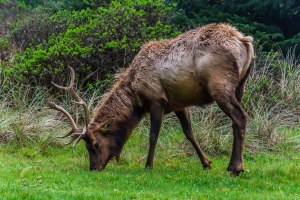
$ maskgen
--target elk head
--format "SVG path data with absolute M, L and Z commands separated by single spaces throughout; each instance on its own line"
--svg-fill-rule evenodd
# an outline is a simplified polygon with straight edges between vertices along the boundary
M 84 116 L 84 125 L 82 131 L 80 131 L 71 115 L 63 108 L 59 106 L 52 102 L 49 102 L 49 108 L 57 110 L 63 113 L 69 120 L 72 126 L 72 128 L 70 132 L 63 136 L 58 137 L 63 138 L 67 137 L 71 135 L 71 139 L 66 145 L 70 144 L 74 142 L 73 146 L 74 148 L 81 139 L 85 141 L 86 145 L 86 149 L 88 150 L 90 163 L 90 170 L 103 170 L 107 164 L 110 159 L 117 155 L 112 153 L 114 148 L 114 144 L 112 140 L 106 134 L 114 124 L 114 119 L 110 119 L 102 123 L 100 122 L 95 122 L 94 120 L 90 120 L 89 109 L 86 103 L 76 94 L 74 90 L 74 86 L 75 74 L 73 68 L 69 67 L 71 74 L 71 79 L 69 87 L 63 87 L 51 82 L 54 86 L 68 93 L 76 100 L 75 103 L 83 106 L 85 115 Z

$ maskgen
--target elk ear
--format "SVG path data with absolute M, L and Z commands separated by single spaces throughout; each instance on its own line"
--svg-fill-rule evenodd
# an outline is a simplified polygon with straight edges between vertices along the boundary
M 104 123 L 104 125 L 100 128 L 101 132 L 105 132 L 113 126 L 115 119 L 113 118 L 111 119 L 110 119 Z

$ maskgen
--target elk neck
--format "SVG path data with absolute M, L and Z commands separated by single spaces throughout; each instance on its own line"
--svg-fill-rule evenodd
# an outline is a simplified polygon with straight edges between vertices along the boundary
M 140 107 L 135 94 L 131 86 L 132 81 L 127 75 L 126 71 L 125 73 L 121 74 L 118 81 L 110 91 L 104 95 L 103 99 L 99 103 L 94 112 L 94 121 L 101 123 L 113 118 L 115 120 L 114 125 L 109 132 L 112 134 L 111 137 L 114 137 L 116 142 L 122 147 L 131 134 L 133 130 L 140 121 L 143 116 L 144 116 L 145 112 L 144 108 Z

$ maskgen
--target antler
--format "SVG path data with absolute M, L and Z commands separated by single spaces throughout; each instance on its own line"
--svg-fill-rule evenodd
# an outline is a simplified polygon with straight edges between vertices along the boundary
M 78 129 L 73 118 L 72 117 L 65 109 L 59 106 L 52 102 L 48 102 L 50 103 L 48 104 L 51 109 L 54 109 L 59 111 L 66 115 L 72 125 L 72 128 L 70 132 L 63 136 L 58 137 L 60 138 L 64 138 L 74 133 L 74 135 L 72 135 L 70 141 L 65 145 L 71 144 L 75 139 L 75 143 L 71 147 L 75 147 L 80 140 L 85 136 L 89 122 L 89 110 L 87 104 L 78 96 L 74 90 L 74 86 L 75 76 L 74 70 L 70 67 L 69 68 L 71 72 L 71 79 L 69 87 L 66 87 L 60 86 L 52 82 L 51 83 L 56 87 L 67 92 L 68 93 L 76 100 L 75 103 L 76 103 L 83 106 L 85 113 L 84 122 L 84 126 L 82 132 Z

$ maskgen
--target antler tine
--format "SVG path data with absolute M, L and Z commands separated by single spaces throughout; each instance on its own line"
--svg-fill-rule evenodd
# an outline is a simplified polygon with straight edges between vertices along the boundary
M 85 136 L 83 135 L 79 135 L 79 137 L 76 133 L 75 135 L 73 135 L 69 141 L 70 142 L 68 142 L 64 145 L 69 145 L 70 144 L 74 141 L 75 141 L 73 145 L 71 146 L 72 148 L 76 146 L 79 141 Z
M 69 136 L 73 133 L 75 132 L 72 130 L 66 134 L 62 136 L 58 136 L 57 138 L 65 138 Z
M 86 127 L 84 127 L 82 133 L 76 133 L 72 136 L 70 140 L 66 145 L 71 144 L 75 139 L 74 145 L 73 143 L 72 147 L 75 147 L 79 141 L 83 138 L 86 133 L 87 130 Z
M 74 102 L 81 105 L 82 105 L 84 109 L 85 113 L 85 119 L 84 117 L 85 123 L 85 127 L 87 127 L 89 122 L 90 117 L 89 114 L 89 110 L 87 105 L 85 101 L 82 100 L 74 90 L 75 73 L 73 69 L 69 66 L 69 68 L 71 72 L 71 78 L 70 85 L 67 87 L 60 86 L 52 82 L 51 83 L 56 87 L 69 93 L 77 102 Z
M 84 137 L 84 135 L 80 135 L 75 141 L 73 145 L 71 146 L 74 147 L 75 147 L 80 140 Z
M 70 140 L 66 145 L 70 144 L 74 141 L 75 141 L 72 147 L 75 147 L 77 144 L 85 135 L 86 134 L 89 121 L 89 110 L 87 105 L 78 95 L 74 90 L 75 75 L 74 71 L 70 66 L 69 68 L 71 72 L 71 79 L 70 83 L 68 87 L 64 87 L 51 82 L 53 85 L 59 89 L 66 91 L 68 93 L 77 101 L 74 102 L 83 106 L 85 112 L 84 123 L 83 131 L 81 132 L 77 127 L 74 120 L 70 114 L 63 108 L 59 106 L 52 102 L 49 103 L 49 107 L 56 110 L 60 111 L 65 114 L 71 123 L 72 125 L 72 130 L 68 133 L 65 135 L 60 137 L 60 138 L 64 138 L 71 135 L 73 133 Z
M 70 122 L 72 126 L 72 130 L 67 134 L 63 136 L 60 137 L 63 138 L 64 138 L 72 134 L 73 133 L 79 133 L 80 131 L 77 127 L 74 120 L 70 114 L 63 108 L 59 106 L 53 102 L 49 102 L 48 104 L 51 109 L 54 109 L 59 111 L 66 115 Z

